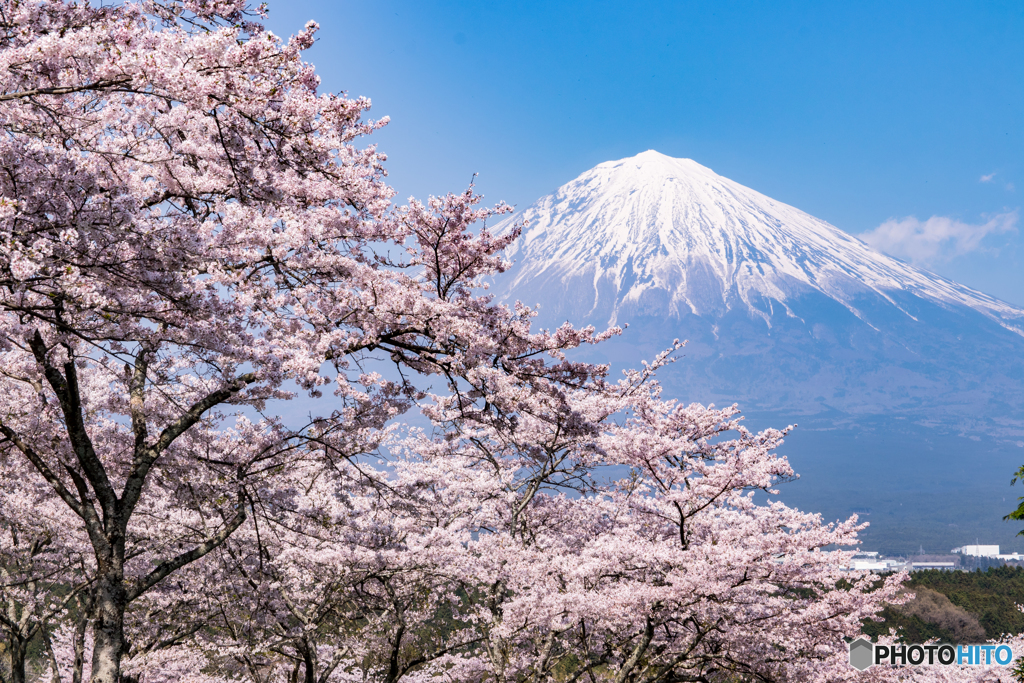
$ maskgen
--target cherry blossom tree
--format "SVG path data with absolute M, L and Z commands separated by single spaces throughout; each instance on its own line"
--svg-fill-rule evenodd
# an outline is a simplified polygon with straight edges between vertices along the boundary
M 466 420 L 457 395 L 439 395 L 431 412 L 439 433 L 414 435 L 394 447 L 386 467 L 350 462 L 295 496 L 287 514 L 267 517 L 261 536 L 234 549 L 236 535 L 217 554 L 244 569 L 224 568 L 205 592 L 223 619 L 202 634 L 195 648 L 215 654 L 211 670 L 255 680 L 494 681 L 604 680 L 608 681 L 755 680 L 844 680 L 848 668 L 844 638 L 858 635 L 861 619 L 873 617 L 884 601 L 898 599 L 899 575 L 878 586 L 872 576 L 846 571 L 849 553 L 821 551 L 824 546 L 855 543 L 856 521 L 831 525 L 777 503 L 757 504 L 750 495 L 793 475 L 786 461 L 773 454 L 784 432 L 749 433 L 737 422 L 735 409 L 719 410 L 661 400 L 651 375 L 666 357 L 612 385 L 599 378 L 560 395 L 532 392 L 515 413 L 491 420 Z
M 777 503 L 755 505 L 752 490 L 771 491 L 776 482 L 793 474 L 785 460 L 772 454 L 784 433 L 773 430 L 751 435 L 735 419 L 735 409 L 719 410 L 661 400 L 645 373 L 633 373 L 612 392 L 582 392 L 570 399 L 567 413 L 541 408 L 524 417 L 511 433 L 478 427 L 414 449 L 453 478 L 481 468 L 494 470 L 493 478 L 471 477 L 469 487 L 479 488 L 480 536 L 467 546 L 478 560 L 472 571 L 481 589 L 479 624 L 486 637 L 483 658 L 486 677 L 504 681 L 594 679 L 621 681 L 707 680 L 730 675 L 757 680 L 801 680 L 806 668 L 845 651 L 843 637 L 857 635 L 861 619 L 873 616 L 882 600 L 892 599 L 901 577 L 891 578 L 879 589 L 869 578 L 844 571 L 848 554 L 821 551 L 822 547 L 855 543 L 855 519 L 833 526 Z M 597 465 L 629 467 L 628 477 L 601 486 Z M 583 495 L 563 495 L 567 487 Z M 461 491 L 453 500 L 469 498 Z
M 92 556 L 81 565 L 91 623 L 91 681 L 115 683 L 130 645 L 124 634 L 126 609 L 173 575 L 225 544 L 260 504 L 276 505 L 278 479 L 312 441 L 339 459 L 374 451 L 386 424 L 421 395 L 413 377 L 434 374 L 458 396 L 467 414 L 512 404 L 520 391 L 574 383 L 600 369 L 545 360 L 545 353 L 596 340 L 590 330 L 530 334 L 527 310 L 508 311 L 472 294 L 478 277 L 502 267 L 499 251 L 514 235 L 498 238 L 469 226 L 491 215 L 470 191 L 394 212 L 380 154 L 354 143 L 384 123 L 363 120 L 369 101 L 317 93 L 318 78 L 300 54 L 313 43 L 314 23 L 286 42 L 266 31 L 240 0 L 198 0 L 96 5 L 86 2 L 0 1 L 0 225 L 0 350 L 2 458 L 26 480 L 49 487 L 38 505 L 64 507 L 76 517 L 71 530 Z M 285 424 L 276 405 L 302 391 L 317 399 L 328 385 L 334 392 L 304 425 Z M 375 354 L 401 368 L 395 381 L 364 369 Z

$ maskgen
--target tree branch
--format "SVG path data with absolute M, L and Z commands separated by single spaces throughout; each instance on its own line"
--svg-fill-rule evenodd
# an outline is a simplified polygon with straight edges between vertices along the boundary
M 218 532 L 196 547 L 173 558 L 163 561 L 133 587 L 128 593 L 126 602 L 131 602 L 176 570 L 202 557 L 222 544 L 247 518 L 244 495 L 240 490 L 238 497 L 237 511 L 234 517 Z
M 65 429 L 82 470 L 89 481 L 103 510 L 105 523 L 120 519 L 118 499 L 104 467 L 96 454 L 85 427 L 75 363 L 72 357 L 64 365 L 64 376 L 51 364 L 46 356 L 48 351 L 40 333 L 37 329 L 29 342 L 31 350 L 47 381 L 57 396 L 65 419 Z
M 199 421 L 207 410 L 225 401 L 248 385 L 256 381 L 255 373 L 248 373 L 237 378 L 226 386 L 209 394 L 195 403 L 176 421 L 162 430 L 155 444 L 137 453 L 132 470 L 127 479 L 121 502 L 126 515 L 130 515 L 138 501 L 148 472 L 154 462 L 173 441 Z
M 85 519 L 86 515 L 84 501 L 79 501 L 49 467 L 46 462 L 11 429 L 0 420 L 0 433 L 28 458 L 31 463 L 35 467 L 61 498 L 76 514 Z
M 653 620 L 648 616 L 645 621 L 645 628 L 640 640 L 637 644 L 630 656 L 623 665 L 615 679 L 615 683 L 624 683 L 627 679 L 632 671 L 636 666 L 647 649 L 653 637 L 655 628 Z
M 0 95 L 0 102 L 18 99 L 23 99 L 39 95 L 62 95 L 91 90 L 100 90 L 127 84 L 131 82 L 131 78 L 126 76 L 116 79 L 105 79 L 86 84 L 74 86 L 64 86 L 45 88 L 39 88 Z
M 148 437 L 146 419 L 144 410 L 145 386 L 149 362 L 149 349 L 144 346 L 139 350 L 135 360 L 133 371 L 126 364 L 125 369 L 129 379 L 130 412 L 135 443 L 134 453 L 136 460 L 140 456 Z

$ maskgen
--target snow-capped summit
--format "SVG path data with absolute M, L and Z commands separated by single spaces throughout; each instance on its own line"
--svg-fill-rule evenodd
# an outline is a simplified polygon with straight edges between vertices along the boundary
M 678 318 L 685 315 L 716 316 L 737 307 L 770 322 L 778 305 L 790 315 L 797 315 L 788 303 L 812 290 L 822 293 L 864 320 L 870 315 L 857 303 L 872 293 L 899 307 L 890 292 L 906 292 L 941 304 L 966 305 L 1024 336 L 1024 310 L 884 255 L 832 225 L 717 174 L 692 160 L 671 158 L 652 150 L 621 160 L 602 163 L 498 226 L 499 231 L 518 221 L 528 220 L 528 227 L 509 255 L 519 262 L 508 288 L 513 292 L 564 290 L 569 300 L 543 302 L 547 310 L 553 305 L 567 317 L 617 324 L 637 313 Z
M 876 413 L 899 409 L 979 415 L 995 411 L 1024 429 L 1024 310 L 881 253 L 830 224 L 719 175 L 695 162 L 649 151 L 630 158 L 600 164 L 495 227 L 500 232 L 523 220 L 529 224 L 508 253 L 516 264 L 494 284 L 498 300 L 541 304 L 539 323 L 547 327 L 566 321 L 603 327 L 630 324 L 626 334 L 597 352 L 605 359 L 633 366 L 671 344 L 673 338 L 689 339 L 685 360 L 661 375 L 675 396 L 702 401 L 725 401 L 805 411 L 821 409 Z

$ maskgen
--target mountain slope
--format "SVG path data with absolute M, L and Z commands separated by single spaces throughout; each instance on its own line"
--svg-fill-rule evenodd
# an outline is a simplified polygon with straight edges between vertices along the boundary
M 627 159 L 600 164 L 496 227 L 500 231 L 523 219 L 530 223 L 509 254 L 517 263 L 495 286 L 499 299 L 541 304 L 541 322 L 552 326 L 565 320 L 602 326 L 629 324 L 630 330 L 601 352 L 603 359 L 633 365 L 671 343 L 674 337 L 690 339 L 685 359 L 664 376 L 667 384 L 682 398 L 705 401 L 737 400 L 749 405 L 803 412 L 830 410 L 875 413 L 904 410 L 969 420 L 982 419 L 1024 424 L 1024 310 L 885 255 L 823 221 L 720 176 L 693 161 L 649 151 Z

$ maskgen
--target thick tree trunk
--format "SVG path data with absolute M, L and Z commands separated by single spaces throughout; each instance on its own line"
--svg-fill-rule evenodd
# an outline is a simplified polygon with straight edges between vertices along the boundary
M 302 652 L 304 667 L 304 683 L 316 683 L 316 669 L 313 652 L 310 644 L 304 639 Z
M 11 674 L 11 683 L 25 683 L 26 679 L 25 666 L 25 659 L 27 647 L 27 643 L 15 637 L 8 638 L 8 653 L 10 658 Z
M 91 599 L 79 602 L 79 615 L 75 633 L 74 650 L 75 655 L 72 672 L 72 683 L 81 683 L 83 677 L 85 650 L 85 637 L 88 630 Z
M 109 571 L 101 578 L 94 597 L 94 618 L 93 627 L 94 645 L 90 683 L 121 683 L 120 667 L 125 648 L 124 633 L 124 614 L 127 604 L 127 598 L 120 567 L 115 570 Z

